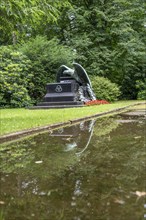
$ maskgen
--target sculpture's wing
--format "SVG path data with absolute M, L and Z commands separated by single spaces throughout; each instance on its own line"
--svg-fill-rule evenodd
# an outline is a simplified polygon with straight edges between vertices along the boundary
M 85 70 L 81 65 L 77 63 L 73 63 L 74 68 L 76 73 L 80 79 L 81 82 L 86 85 L 88 84 L 91 86 L 89 87 L 93 87 L 91 85 L 91 82 L 88 76 L 88 75 Z
M 70 68 L 64 65 L 61 65 L 57 73 L 56 81 L 59 82 L 60 82 L 60 77 L 63 76 L 64 76 L 63 73 L 65 70 L 72 70 Z

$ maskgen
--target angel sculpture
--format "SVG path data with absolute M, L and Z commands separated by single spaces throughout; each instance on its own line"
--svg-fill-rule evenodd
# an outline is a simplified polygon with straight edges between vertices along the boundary
M 74 79 L 75 79 L 79 86 L 77 97 L 78 101 L 86 102 L 92 100 L 96 100 L 96 98 L 92 88 L 91 82 L 88 76 L 88 75 L 85 70 L 81 65 L 77 63 L 73 63 L 74 69 L 72 69 L 64 65 L 61 65 L 58 71 L 57 76 L 57 82 L 60 82 L 61 77 L 65 76 L 69 76 Z

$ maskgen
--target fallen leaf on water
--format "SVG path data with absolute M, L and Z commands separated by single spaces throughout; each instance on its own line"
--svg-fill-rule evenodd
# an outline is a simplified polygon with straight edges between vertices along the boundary
M 137 192 L 135 194 L 140 197 L 145 196 L 146 196 L 146 192 L 135 191 Z
M 1 206 L 2 205 L 6 203 L 4 201 L 0 201 Z
M 142 137 L 140 136 L 137 136 L 133 138 L 138 139 Z
M 43 162 L 44 161 L 35 161 L 36 164 L 39 164 Z
M 115 199 L 114 202 L 122 205 L 123 203 L 124 205 L 125 201 L 120 199 Z

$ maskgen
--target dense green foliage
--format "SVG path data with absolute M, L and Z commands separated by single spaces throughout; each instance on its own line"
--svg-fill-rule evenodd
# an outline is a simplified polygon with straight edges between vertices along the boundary
M 145 1 L 135 0 L 128 1 L 124 0 L 111 0 L 107 1 L 103 0 L 86 1 L 82 0 L 83 1 L 72 1 L 73 9 L 66 13 L 63 11 L 59 25 L 60 29 L 59 36 L 64 41 L 72 47 L 76 48 L 77 52 L 77 61 L 83 64 L 89 74 L 90 73 L 96 75 L 103 76 L 120 85 L 122 93 L 122 98 L 129 98 L 136 99 L 137 97 L 136 81 L 139 80 L 143 81 L 146 76 L 146 63 L 145 61 L 146 53 L 145 49 L 146 45 L 145 34 L 146 36 L 145 18 L 145 13 L 146 5 Z
M 0 12 L 2 16 L 0 18 L 0 42 L 2 51 L 9 49 L 9 45 L 14 45 L 10 47 L 12 53 L 21 54 L 21 59 L 30 61 L 26 69 L 21 68 L 21 76 L 26 77 L 26 81 L 24 84 L 17 79 L 18 87 L 23 85 L 24 89 L 20 89 L 23 93 L 21 100 L 29 96 L 33 103 L 39 100 L 44 95 L 46 83 L 55 79 L 56 71 L 61 64 L 71 65 L 74 60 L 82 65 L 86 69 L 89 76 L 98 76 L 108 78 L 112 83 L 116 83 L 120 88 L 121 92 L 120 98 L 125 99 L 145 99 L 145 95 L 146 91 L 144 83 L 146 79 L 146 64 L 145 60 L 146 54 L 146 22 L 145 18 L 146 2 L 143 0 L 132 0 L 127 2 L 127 0 L 100 0 L 102 1 L 95 0 L 87 1 L 83 0 L 79 1 L 75 0 L 53 0 L 55 1 L 47 0 L 25 0 L 21 1 L 17 0 L 1 0 L 0 7 Z M 17 105 L 6 100 L 7 94 L 2 102 L 9 106 L 23 106 L 23 104 Z M 1 72 L 3 78 L 7 71 L 2 67 L 7 65 L 3 58 Z M 5 93 L 8 89 L 2 86 L 2 98 Z M 14 60 L 10 61 L 12 57 L 9 56 L 9 63 L 18 64 Z M 19 72 L 15 67 L 8 72 Z M 28 75 L 31 75 L 28 85 L 26 84 Z M 2 79 L 2 83 L 6 81 L 8 79 Z M 29 84 L 33 85 L 30 88 Z M 31 101 L 28 98 L 27 102 Z
M 138 97 L 136 97 L 140 100 L 145 100 L 146 98 L 146 79 L 143 81 L 137 81 L 136 83 L 136 87 L 138 90 Z
M 17 51 L 14 51 L 10 48 L 3 46 L 0 51 L 0 75 L 1 73 L 0 82 L 0 92 L 1 90 L 0 99 L 0 103 L 2 107 L 22 107 L 26 106 L 30 104 L 31 100 L 28 93 L 29 89 L 33 86 L 31 80 L 32 82 L 32 74 L 29 73 L 30 66 L 31 62 L 26 56 L 21 53 Z
M 5 43 L 3 44 L 11 43 L 15 44 L 27 38 L 31 35 L 35 35 L 37 31 L 38 26 L 42 26 L 42 22 L 47 22 L 56 21 L 57 17 L 58 17 L 60 8 L 63 7 L 67 7 L 70 5 L 68 1 L 68 0 L 31 0 L 1 0 L 0 3 L 0 33 L 1 31 L 0 38 L 0 43 Z
M 118 87 L 115 83 L 111 83 L 109 79 L 102 77 L 96 76 L 91 78 L 92 80 L 92 86 L 97 99 L 102 100 L 106 100 L 111 102 L 112 101 L 116 101 L 120 95 L 120 91 Z
M 31 98 L 35 102 L 40 101 L 44 95 L 46 91 L 46 84 L 55 81 L 56 77 L 57 69 L 63 64 L 69 65 L 73 62 L 74 56 L 73 52 L 69 47 L 60 45 L 56 38 L 53 38 L 53 39 L 49 41 L 44 37 L 39 36 L 35 38 L 24 44 L 17 49 L 20 51 L 28 57 L 31 61 L 31 66 L 30 70 L 33 76 L 32 80 L 33 86 L 33 88 L 29 89 L 29 93 Z
M 2 107 L 22 107 L 27 106 L 38 101 L 43 98 L 46 88 L 46 84 L 52 81 L 52 80 L 56 81 L 55 80 L 57 69 L 62 63 L 69 64 L 73 62 L 73 54 L 71 50 L 67 47 L 60 45 L 55 38 L 49 41 L 44 37 L 38 37 L 33 39 L 27 43 L 23 44 L 23 46 L 19 46 L 16 50 L 11 47 L 1 46 L 0 57 L 1 55 L 0 66 L 0 75 L 1 73 L 0 86 L 1 91 L 0 98 L 0 103 Z

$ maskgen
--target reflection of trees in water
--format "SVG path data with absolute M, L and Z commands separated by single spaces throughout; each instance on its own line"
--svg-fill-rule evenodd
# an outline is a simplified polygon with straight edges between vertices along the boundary
M 97 148 L 97 144 L 94 140 L 94 135 L 92 139 L 92 148 L 86 158 L 84 156 L 79 164 L 74 168 L 73 175 L 68 175 L 68 179 L 66 179 L 67 185 L 64 185 L 65 190 L 69 190 L 70 182 L 72 185 L 71 196 L 68 200 L 68 207 L 64 213 L 64 218 L 68 216 L 76 216 L 76 219 L 92 219 L 103 219 L 129 219 L 131 220 L 142 219 L 143 211 L 144 197 L 138 198 L 135 193 L 137 191 L 145 191 L 145 183 L 142 181 L 145 169 L 144 163 L 146 155 L 143 145 L 144 141 L 144 123 L 138 131 L 139 123 L 128 123 L 119 125 L 118 129 L 111 129 L 110 135 L 110 139 L 103 138 L 98 145 L 98 151 Z M 64 195 L 63 199 L 67 199 Z
M 56 131 L 50 135 L 47 133 L 34 137 L 30 153 L 30 160 L 24 168 L 17 169 L 18 175 L 11 175 L 5 179 L 2 190 L 6 189 L 7 195 L 7 200 L 9 203 L 9 194 L 16 198 L 11 201 L 9 208 L 7 212 L 8 217 L 11 213 L 18 218 L 22 215 L 30 216 L 34 211 L 35 215 L 43 219 L 53 220 L 60 219 L 105 219 L 109 218 L 114 219 L 127 219 L 134 220 L 138 218 L 142 210 L 143 198 L 139 199 L 133 194 L 136 190 L 143 191 L 143 186 L 142 180 L 145 168 L 143 162 L 146 155 L 143 147 L 144 133 L 143 135 L 144 124 L 138 129 L 139 124 L 133 123 L 125 124 L 121 124 L 115 129 L 117 125 L 113 118 L 102 118 L 95 123 L 95 126 L 88 126 L 90 123 L 85 122 L 69 128 L 67 126 L 64 130 Z M 72 143 L 75 142 L 77 146 L 67 151 L 67 143 Z M 75 154 L 82 151 L 89 140 L 89 136 L 91 141 L 86 149 L 80 156 Z M 135 209 L 136 213 L 135 216 L 132 216 L 133 208 L 134 203 L 136 205 Z M 13 163 L 7 164 L 11 168 L 15 162 L 13 159 Z M 35 164 L 35 161 L 42 161 L 42 164 Z M 16 188 L 18 194 L 21 198 L 16 196 Z M 24 210 L 21 214 L 20 206 Z M 7 190 L 8 186 L 10 186 L 9 193 Z M 19 211 L 13 211 L 14 207 Z M 19 185 L 16 187 L 16 180 Z M 1 198 L 6 198 L 3 194 Z M 91 130 L 93 134 L 91 139 Z
M 95 140 L 95 135 L 98 136 L 106 134 L 112 130 L 115 125 L 114 119 L 103 118 L 96 122 L 95 119 L 87 121 L 82 122 L 73 126 L 68 127 L 64 127 L 53 131 L 50 136 L 47 132 L 33 137 L 26 138 L 21 141 L 17 141 L 6 144 L 1 145 L 1 162 L 2 160 L 1 167 L 2 171 L 6 173 L 14 172 L 18 172 L 22 170 L 27 173 L 31 172 L 39 174 L 39 171 L 41 174 L 44 170 L 44 166 L 39 166 L 43 169 L 36 171 L 37 164 L 36 166 L 35 161 L 42 161 L 48 169 L 50 174 L 57 175 L 67 166 L 70 166 L 74 164 L 79 160 L 78 156 L 85 152 L 89 145 L 92 138 L 93 132 L 94 130 L 94 138 Z M 94 129 L 95 122 L 97 124 Z M 34 172 L 32 168 L 32 167 L 34 167 Z
M 144 164 L 146 153 L 143 146 L 144 140 L 144 124 L 139 131 L 138 128 L 138 124 L 134 123 L 133 124 L 129 123 L 119 125 L 118 129 L 114 129 L 110 134 L 110 139 L 104 138 L 100 139 L 99 143 L 93 139 L 92 144 L 92 149 L 85 162 L 76 168 L 75 175 L 80 181 L 80 189 L 82 196 L 76 198 L 76 202 L 77 206 L 85 207 L 89 204 L 90 208 L 86 209 L 86 214 L 92 215 L 91 210 L 91 206 L 94 211 L 94 215 L 100 219 L 109 218 L 110 215 L 112 219 L 136 219 L 142 217 L 142 205 L 144 202 L 144 198 L 138 199 L 134 192 L 138 191 L 145 191 L 145 185 L 144 181 L 142 182 L 143 177 L 145 168 Z M 133 217 L 133 211 L 135 214 Z M 80 213 L 80 217 L 83 215 Z
M 13 142 L 9 143 L 1 144 L 0 151 L 0 161 L 1 159 L 0 167 L 2 172 L 6 173 L 10 173 L 12 172 L 17 173 L 18 170 L 26 168 L 34 158 L 34 152 L 32 148 L 35 143 L 32 139 L 33 138 L 28 138 L 25 140 L 17 142 Z
M 112 130 L 115 125 L 113 119 L 104 118 L 95 123 L 97 124 L 94 129 L 95 119 L 89 121 L 85 121 L 70 127 L 66 127 L 53 131 L 50 136 L 48 133 L 46 133 L 40 135 L 20 141 L 8 144 L 3 144 L 1 147 L 1 170 L 5 173 L 20 173 L 25 175 L 29 174 L 30 175 L 48 179 L 52 176 L 60 176 L 65 170 L 74 165 L 81 159 L 77 156 L 80 156 L 88 154 L 87 149 L 90 143 L 94 130 L 94 141 L 96 136 L 106 134 Z M 41 165 L 36 164 L 35 161 L 42 161 Z
M 119 124 L 114 118 L 110 117 L 106 117 L 98 119 L 97 124 L 94 128 L 94 136 L 99 137 L 100 137 L 104 136 L 108 134 L 113 130 L 117 128 Z

